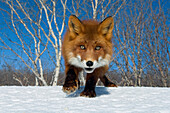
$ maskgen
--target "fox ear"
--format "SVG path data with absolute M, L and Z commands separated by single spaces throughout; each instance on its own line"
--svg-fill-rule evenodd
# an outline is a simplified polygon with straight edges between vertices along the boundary
M 105 19 L 99 24 L 98 31 L 100 33 L 104 36 L 106 36 L 104 37 L 108 40 L 111 40 L 113 27 L 114 25 L 113 18 L 112 17 L 108 17 Z
M 71 36 L 72 37 L 74 37 L 79 34 L 83 31 L 84 27 L 82 23 L 76 16 L 72 15 L 69 17 L 68 25 Z

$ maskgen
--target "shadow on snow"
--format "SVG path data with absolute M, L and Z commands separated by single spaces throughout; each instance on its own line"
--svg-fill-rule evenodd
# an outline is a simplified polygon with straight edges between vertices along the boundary
M 106 95 L 110 94 L 107 89 L 106 87 L 101 87 L 99 86 L 95 88 L 96 93 L 97 97 L 104 95 Z M 71 94 L 67 95 L 67 98 L 78 97 L 79 97 L 81 92 L 83 91 L 85 87 L 83 86 L 81 86 L 78 90 Z

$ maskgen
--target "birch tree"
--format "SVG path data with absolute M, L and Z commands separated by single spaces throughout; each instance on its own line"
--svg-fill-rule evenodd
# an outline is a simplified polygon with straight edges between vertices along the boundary
M 151 14 L 149 18 L 150 19 L 146 24 L 146 33 L 145 33 L 147 36 L 148 37 L 146 41 L 146 54 L 148 55 L 149 59 L 152 63 L 151 68 L 148 69 L 152 69 L 152 73 L 156 73 L 156 76 L 159 78 L 163 85 L 161 85 L 167 87 L 169 74 L 169 70 L 170 58 L 169 47 L 170 41 L 168 37 L 169 37 L 169 26 L 165 23 L 167 22 L 167 18 L 163 9 L 163 4 L 158 0 L 158 8 L 154 9 L 152 5 L 153 3 L 154 2 L 150 2 L 149 7 L 151 11 Z
M 132 2 L 132 1 L 128 2 L 126 7 L 122 9 L 121 13 L 119 12 L 118 11 L 118 16 L 116 16 L 116 22 L 115 24 L 116 26 L 114 30 L 114 42 L 118 42 L 119 43 L 114 43 L 114 47 L 117 51 L 122 49 L 125 45 L 125 49 L 116 57 L 116 59 L 112 61 L 115 63 L 122 74 L 122 81 L 123 85 L 128 85 L 141 86 L 142 84 L 142 77 L 146 71 L 146 70 L 150 70 L 150 66 L 154 67 L 158 67 L 156 71 L 160 72 L 156 74 L 158 75 L 162 75 L 160 77 L 165 87 L 166 85 L 167 87 L 168 69 L 168 58 L 169 52 L 167 46 L 168 40 L 167 42 L 168 32 L 168 28 L 166 24 L 166 18 L 162 9 L 162 5 L 161 5 L 159 0 L 157 1 L 158 5 L 153 12 L 153 10 L 152 1 L 143 2 L 139 1 Z M 151 72 L 155 70 L 156 68 L 152 68 Z M 159 43 L 163 43 L 164 47 L 163 45 Z M 129 6 L 133 5 L 133 7 Z
M 0 37 L 0 40 L 3 44 L 2 48 L 12 51 L 34 74 L 37 82 L 34 84 L 38 85 L 38 81 L 42 82 L 44 86 L 48 85 L 44 78 L 44 72 L 42 62 L 42 58 L 41 58 L 44 53 L 48 53 L 50 59 L 51 59 L 55 66 L 54 73 L 53 77 L 52 77 L 50 85 L 54 85 L 53 86 L 57 85 L 57 81 L 60 70 L 61 56 L 61 47 L 62 45 L 61 38 L 64 31 L 65 24 L 66 10 L 66 6 L 67 0 L 63 1 L 64 0 L 58 1 L 61 4 L 57 4 L 58 5 L 62 6 L 60 10 L 62 10 L 62 15 L 57 15 L 58 11 L 56 7 L 56 3 L 57 1 L 53 1 L 49 2 L 40 0 L 28 1 L 29 2 L 24 1 L 14 0 L 12 1 L 5 1 L 4 3 L 8 6 L 10 10 L 6 9 L 1 9 L 5 12 L 10 16 L 10 24 L 8 24 L 11 30 L 14 32 L 17 39 L 13 39 L 10 37 L 4 35 L 4 37 Z M 26 55 L 22 57 L 19 52 L 15 50 L 16 49 L 11 46 L 10 47 L 9 41 L 10 42 L 18 47 L 20 47 L 22 52 Z M 49 43 L 53 48 L 55 52 L 55 59 L 51 56 L 49 48 Z M 62 21 L 62 22 L 58 23 L 60 22 L 56 19 L 60 16 Z M 7 38 L 9 42 L 7 42 L 5 38 Z M 26 60 L 27 59 L 31 62 L 27 62 Z M 35 46 L 30 46 L 30 45 L 34 45 Z

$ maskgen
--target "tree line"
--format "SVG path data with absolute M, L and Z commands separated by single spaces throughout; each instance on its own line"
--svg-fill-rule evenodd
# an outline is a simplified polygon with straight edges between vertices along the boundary
M 64 62 L 61 55 L 62 38 L 67 28 L 68 17 L 73 14 L 82 19 L 92 19 L 101 21 L 106 17 L 111 15 L 114 19 L 113 42 L 113 55 L 109 70 L 107 74 L 108 77 L 119 85 L 124 86 L 159 86 L 170 87 L 170 75 L 169 70 L 170 58 L 169 47 L 170 41 L 169 22 L 168 1 L 164 0 L 89 0 L 35 0 L 31 1 L 27 0 L 26 1 L 18 0 L 2 0 L 0 3 L 1 26 L 0 31 L 0 48 L 1 52 L 0 55 L 1 59 L 0 78 L 0 85 L 41 85 L 45 86 L 49 85 L 54 86 L 63 84 L 64 75 L 63 72 L 64 68 L 63 64 Z M 84 82 L 83 75 L 80 79 Z M 98 85 L 102 85 L 99 80 Z

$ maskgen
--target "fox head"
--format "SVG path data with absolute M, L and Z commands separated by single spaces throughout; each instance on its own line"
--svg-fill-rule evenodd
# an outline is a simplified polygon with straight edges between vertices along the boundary
M 109 17 L 105 19 L 101 22 L 100 23 L 96 21 L 93 20 L 81 21 L 75 16 L 74 17 L 73 15 L 69 17 L 68 26 L 69 30 L 68 28 L 68 45 L 71 45 L 67 47 L 68 53 L 68 63 L 71 65 L 73 65 L 80 68 L 83 68 L 86 73 L 91 73 L 97 68 L 104 66 L 109 65 L 112 54 L 112 43 L 111 43 L 113 24 L 113 18 L 111 17 Z

